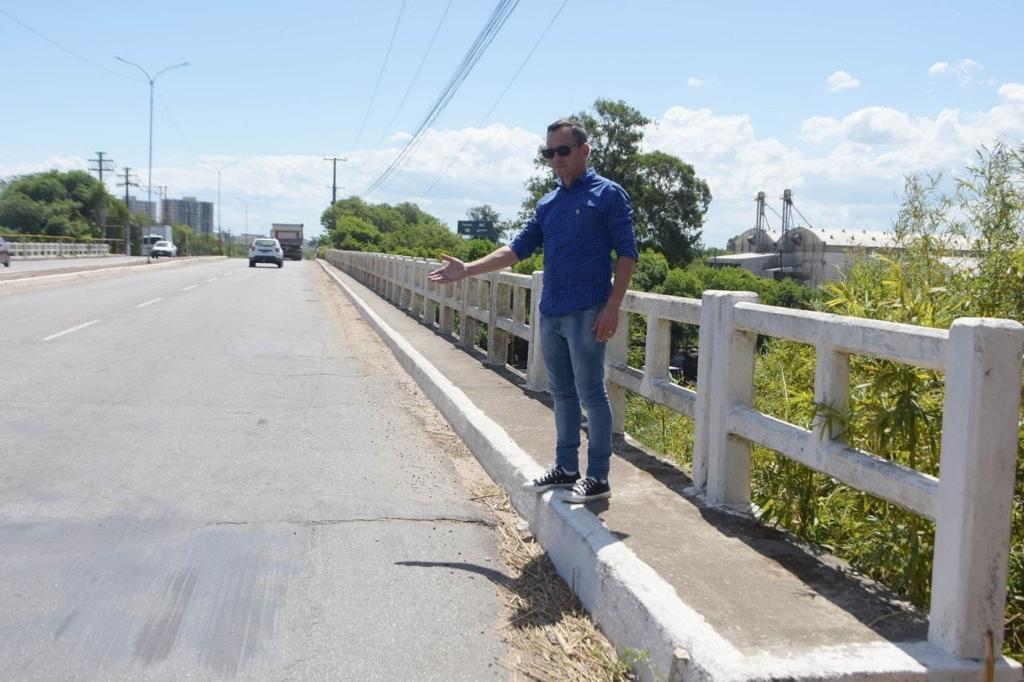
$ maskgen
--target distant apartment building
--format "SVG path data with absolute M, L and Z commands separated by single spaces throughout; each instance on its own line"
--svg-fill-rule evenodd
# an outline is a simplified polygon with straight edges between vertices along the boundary
M 181 199 L 165 199 L 162 203 L 163 222 L 171 225 L 186 224 L 190 226 L 195 234 L 208 235 L 213 234 L 213 202 L 198 201 L 195 197 L 185 197 Z
M 130 215 L 141 213 L 148 215 L 153 224 L 158 220 L 155 212 L 156 208 L 156 202 L 136 199 L 134 196 L 129 196 L 127 204 Z

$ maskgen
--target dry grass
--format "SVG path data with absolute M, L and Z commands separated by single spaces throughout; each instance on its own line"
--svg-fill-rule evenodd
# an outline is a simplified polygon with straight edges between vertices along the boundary
M 521 518 L 514 511 L 506 494 L 496 485 L 476 482 L 470 486 L 473 499 L 489 508 L 496 518 L 501 558 L 508 567 L 512 580 L 498 587 L 506 606 L 506 622 L 501 628 L 510 653 L 505 664 L 513 680 L 562 680 L 574 682 L 614 682 L 634 679 L 625 663 L 619 660 L 613 647 L 597 628 L 564 580 L 558 575 L 543 549 L 532 537 Z

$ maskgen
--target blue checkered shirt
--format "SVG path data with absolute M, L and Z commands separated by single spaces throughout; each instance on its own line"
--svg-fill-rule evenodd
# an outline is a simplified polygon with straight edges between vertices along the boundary
M 633 213 L 628 196 L 621 186 L 599 175 L 589 168 L 566 189 L 558 179 L 556 189 L 541 198 L 531 219 L 509 245 L 520 260 L 527 258 L 540 246 L 544 248 L 544 276 L 540 310 L 544 315 L 557 316 L 605 304 L 612 290 L 612 250 L 620 257 L 638 258 L 633 226 Z

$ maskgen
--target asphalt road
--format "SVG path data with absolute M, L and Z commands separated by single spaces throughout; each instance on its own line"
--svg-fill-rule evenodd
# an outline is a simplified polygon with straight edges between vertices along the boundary
M 0 296 L 0 680 L 285 679 L 402 679 L 477 680 L 503 678 L 505 649 L 497 629 L 502 607 L 493 581 L 505 570 L 498 558 L 493 528 L 460 482 L 434 412 L 362 321 L 310 262 L 251 269 L 240 259 L 161 268 L 125 268 L 133 273 Z

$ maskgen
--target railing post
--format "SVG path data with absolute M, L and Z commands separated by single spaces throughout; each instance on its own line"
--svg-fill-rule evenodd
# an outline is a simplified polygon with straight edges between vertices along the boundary
M 814 399 L 818 407 L 813 423 L 815 447 L 822 451 L 829 441 L 845 441 L 845 427 L 844 422 L 849 406 L 849 355 L 835 351 L 831 332 L 832 328 L 826 328 L 823 335 L 816 344 L 815 349 L 816 354 L 814 388 Z
M 471 349 L 475 344 L 476 324 L 475 319 L 468 314 L 468 308 L 475 300 L 474 296 L 477 283 L 472 277 L 468 277 L 462 280 L 462 293 L 459 314 L 460 319 L 459 324 L 460 329 L 459 334 L 462 344 Z
M 712 504 L 747 508 L 750 500 L 750 443 L 728 435 L 728 415 L 733 406 L 751 406 L 753 397 L 753 376 L 756 335 L 734 329 L 732 310 L 735 304 L 741 302 L 757 303 L 757 294 L 747 292 L 705 291 L 702 298 L 701 321 L 699 343 L 699 363 L 695 429 L 694 484 L 705 488 L 707 501 Z
M 630 314 L 626 311 L 620 309 L 618 316 L 616 332 L 607 343 L 605 354 L 606 380 L 606 389 L 610 403 L 612 418 L 612 434 L 621 435 L 625 433 L 626 389 L 617 383 L 607 381 L 607 367 L 614 367 L 624 369 L 628 363 L 629 329 Z
M 528 352 L 527 381 L 525 386 L 527 390 L 539 392 L 548 390 L 548 379 L 541 349 L 540 326 L 540 319 L 541 315 L 539 306 L 543 288 L 543 271 L 532 272 L 530 316 L 530 338 Z
M 1015 321 L 978 318 L 961 318 L 950 327 L 946 350 L 946 374 L 939 483 L 928 640 L 958 658 L 984 659 L 986 632 L 991 631 L 997 656 L 1002 644 L 1017 449 L 1021 383 L 1020 378 L 1024 327 Z
M 671 324 L 669 320 L 658 318 L 652 312 L 647 318 L 645 345 L 645 355 L 644 372 L 642 380 L 642 388 L 646 391 L 652 390 L 658 382 L 665 382 L 670 379 L 669 368 L 671 353 Z
M 424 291 L 424 304 L 423 315 L 428 324 L 433 327 L 439 320 L 437 299 L 442 298 L 441 286 L 427 279 L 429 272 L 435 269 L 436 263 L 427 260 L 425 269 L 423 273 L 425 290 Z
M 500 283 L 500 272 L 491 272 L 490 277 L 490 292 L 488 326 L 488 364 L 502 367 L 507 364 L 509 334 L 498 327 L 498 318 L 511 318 L 510 285 Z

